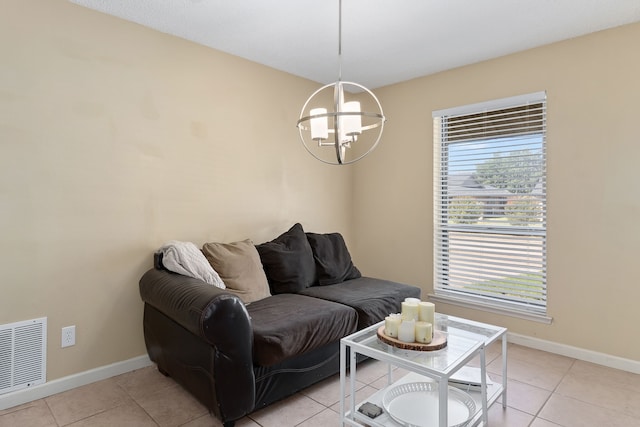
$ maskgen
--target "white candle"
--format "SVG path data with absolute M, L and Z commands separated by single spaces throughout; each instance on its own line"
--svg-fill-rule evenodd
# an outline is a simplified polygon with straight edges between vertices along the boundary
M 432 340 L 432 324 L 427 322 L 421 321 L 415 322 L 415 338 L 416 342 L 423 343 L 430 343 Z
M 406 297 L 404 301 L 406 302 L 418 304 L 422 301 L 418 298 L 414 298 L 408 297 L 407 299 Z
M 428 302 L 419 302 L 419 316 L 418 320 L 427 322 L 432 324 L 432 327 L 435 328 L 435 304 Z
M 396 316 L 390 315 L 385 318 L 385 335 L 390 337 L 397 338 L 398 336 L 399 328 L 401 324 L 401 320 L 400 316 Z
M 398 335 L 398 339 L 404 342 L 411 343 L 415 342 L 415 320 L 403 320 L 399 328 Z
M 401 303 L 402 311 L 401 315 L 403 320 L 418 320 L 418 310 L 419 304 L 412 302 L 406 302 L 406 301 Z

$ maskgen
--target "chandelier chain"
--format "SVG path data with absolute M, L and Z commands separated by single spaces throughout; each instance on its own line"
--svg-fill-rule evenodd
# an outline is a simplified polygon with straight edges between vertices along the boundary
M 339 61 L 338 80 L 341 81 L 342 79 L 342 0 L 339 0 L 339 11 L 338 22 L 339 26 L 338 31 L 338 57 Z

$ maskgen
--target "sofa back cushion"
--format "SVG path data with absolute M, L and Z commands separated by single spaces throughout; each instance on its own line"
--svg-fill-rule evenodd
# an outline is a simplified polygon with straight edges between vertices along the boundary
M 289 293 L 295 293 L 314 284 L 316 268 L 312 250 L 301 224 L 297 223 L 287 231 L 273 240 L 256 246 L 258 252 L 271 289 L 272 294 Z
M 203 245 L 202 252 L 226 285 L 227 290 L 239 296 L 246 305 L 270 296 L 269 286 L 257 251 L 252 241 L 247 239 L 243 241 L 228 243 L 207 243 Z
M 311 247 L 316 267 L 317 284 L 322 286 L 336 284 L 344 281 L 361 277 L 361 273 L 354 265 L 342 235 L 338 233 L 321 234 L 311 233 L 306 233 L 308 241 Z

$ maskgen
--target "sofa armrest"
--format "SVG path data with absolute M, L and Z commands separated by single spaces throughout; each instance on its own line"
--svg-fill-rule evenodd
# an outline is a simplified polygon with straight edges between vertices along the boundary
M 234 347 L 244 341 L 244 346 L 252 341 L 252 332 L 249 315 L 242 301 L 235 295 L 229 292 L 208 284 L 200 280 L 167 271 L 154 268 L 146 272 L 140 280 L 140 294 L 143 301 L 152 306 L 194 334 L 204 339 L 210 344 L 225 347 L 229 345 Z
M 239 419 L 252 410 L 255 403 L 255 380 L 252 355 L 253 347 L 253 332 L 249 315 L 243 302 L 235 295 L 197 279 L 191 278 L 162 269 L 155 268 L 146 272 L 142 277 L 139 284 L 140 294 L 143 301 L 210 345 L 213 350 L 213 359 L 211 363 L 210 384 L 207 388 L 212 395 L 211 400 L 207 397 L 201 398 L 206 406 L 215 414 L 224 421 Z M 174 373 L 178 376 L 185 376 L 185 373 Z M 187 380 L 182 383 L 189 389 Z

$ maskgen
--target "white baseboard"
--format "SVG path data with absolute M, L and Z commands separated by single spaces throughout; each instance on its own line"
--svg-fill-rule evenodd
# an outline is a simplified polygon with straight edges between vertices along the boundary
M 152 364 L 148 356 L 144 355 L 123 361 L 82 372 L 58 379 L 39 385 L 0 395 L 0 410 L 10 408 L 25 403 L 36 400 L 88 384 L 148 366 Z
M 508 333 L 508 342 L 540 350 L 565 356 L 597 364 L 638 374 L 640 374 L 640 361 L 633 360 L 598 352 L 550 341 L 509 332 Z

